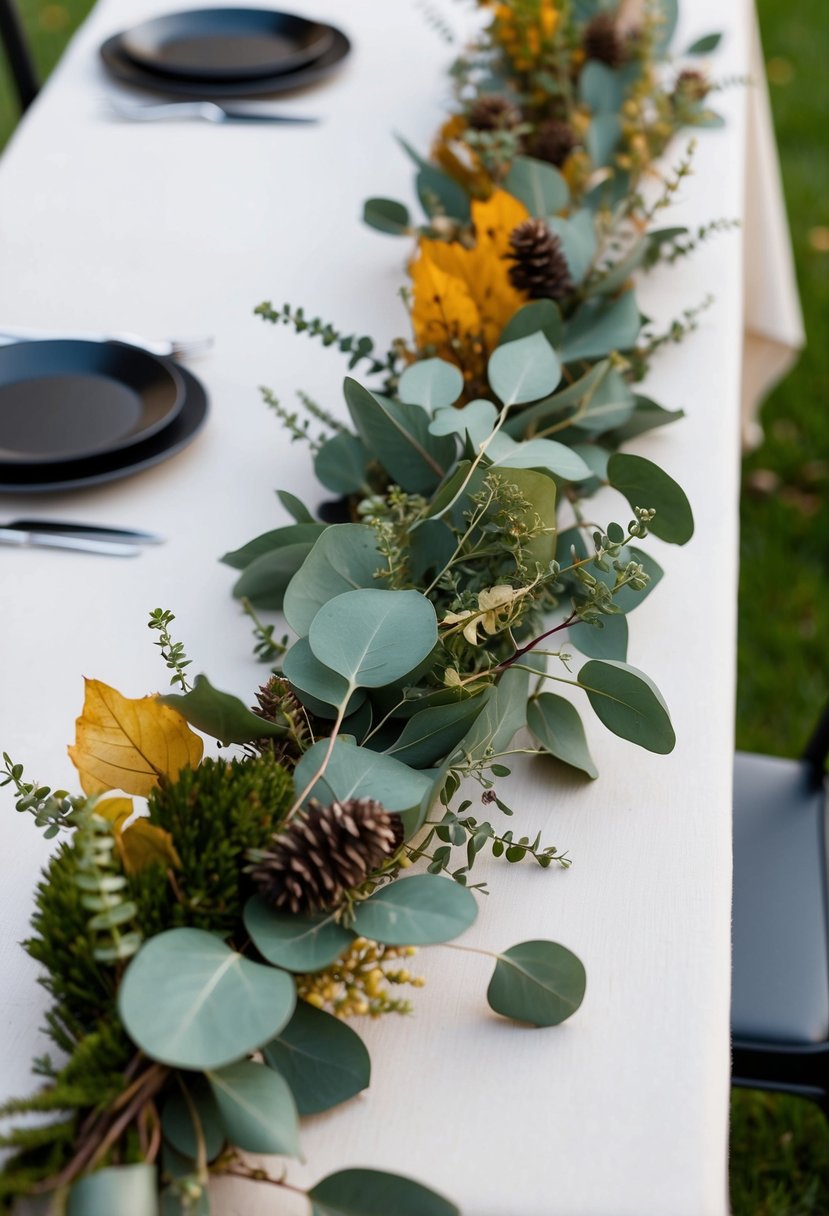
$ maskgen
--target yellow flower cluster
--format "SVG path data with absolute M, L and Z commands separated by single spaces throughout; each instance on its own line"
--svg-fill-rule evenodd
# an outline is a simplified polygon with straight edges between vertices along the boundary
M 343 954 L 329 967 L 322 971 L 297 978 L 297 995 L 316 1008 L 328 1010 L 337 1017 L 368 1016 L 376 1018 L 385 1013 L 410 1013 L 412 1007 L 409 1001 L 392 996 L 388 986 L 406 985 L 415 988 L 422 988 L 426 981 L 420 976 L 412 976 L 406 968 L 387 965 L 417 954 L 415 947 L 390 947 L 358 937 Z
M 493 41 L 501 46 L 517 72 L 530 72 L 543 66 L 544 60 L 550 49 L 561 16 L 557 0 L 512 0 L 512 3 L 498 3 L 494 5 L 494 17 L 491 32 Z

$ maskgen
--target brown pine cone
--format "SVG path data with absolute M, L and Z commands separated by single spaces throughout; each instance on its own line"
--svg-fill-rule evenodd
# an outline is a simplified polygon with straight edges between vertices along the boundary
M 542 219 L 532 218 L 522 222 L 512 232 L 509 239 L 511 252 L 507 256 L 513 263 L 509 270 L 509 280 L 517 290 L 525 292 L 533 299 L 547 298 L 557 300 L 563 298 L 573 290 L 574 286 L 560 240 L 557 235 L 553 234 Z
M 625 42 L 618 32 L 613 15 L 609 13 L 604 12 L 596 15 L 588 24 L 583 35 L 583 47 L 586 58 L 600 61 L 611 68 L 617 68 L 625 62 L 627 57 L 627 48 Z
M 536 158 L 547 162 L 557 167 L 561 167 L 578 142 L 578 138 L 570 125 L 562 120 L 550 119 L 540 124 L 536 132 L 532 146 L 532 155 Z
M 520 124 L 522 117 L 520 110 L 506 97 L 495 94 L 485 94 L 478 97 L 470 107 L 467 117 L 468 124 L 472 129 L 480 131 L 511 130 Z

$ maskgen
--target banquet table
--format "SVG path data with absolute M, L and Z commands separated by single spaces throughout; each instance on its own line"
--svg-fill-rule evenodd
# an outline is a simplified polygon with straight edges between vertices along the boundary
M 477 954 L 423 949 L 412 965 L 427 980 L 407 1021 L 388 1016 L 363 1028 L 374 1062 L 371 1088 L 356 1100 L 303 1124 L 304 1162 L 288 1162 L 288 1179 L 302 1186 L 346 1165 L 363 1165 L 412 1175 L 455 1200 L 465 1216 L 722 1216 L 726 1213 L 729 1052 L 731 823 L 740 434 L 752 438 L 757 421 L 739 406 L 777 375 L 802 337 L 752 8 L 747 0 L 685 2 L 677 46 L 717 28 L 726 34 L 711 69 L 720 79 L 754 77 L 716 96 L 726 129 L 698 133 L 694 176 L 686 179 L 669 222 L 691 226 L 735 216 L 745 223 L 640 283 L 642 309 L 664 323 L 713 294 L 697 331 L 656 359 L 646 391 L 687 417 L 632 444 L 679 479 L 693 504 L 697 534 L 684 549 L 648 542 L 668 576 L 633 616 L 629 662 L 648 670 L 670 707 L 679 743 L 670 757 L 637 750 L 589 721 L 587 734 L 602 775 L 591 784 L 543 762 L 516 763 L 509 795 L 522 829 L 570 853 L 568 872 L 482 863 L 491 891 L 462 942 L 494 950 L 535 937 L 564 942 L 586 962 L 589 988 L 581 1011 L 558 1030 L 515 1027 L 489 1013 L 484 999 L 491 966 Z M 0 495 L 0 519 L 40 514 L 158 531 L 168 542 L 129 561 L 37 549 L 0 551 L 1 747 L 40 781 L 73 789 L 75 775 L 66 753 L 83 698 L 82 676 L 96 677 L 134 697 L 166 687 L 167 674 L 146 625 L 150 609 L 168 607 L 195 670 L 249 702 L 264 670 L 253 657 L 249 623 L 230 594 L 234 574 L 217 559 L 257 533 L 289 522 L 273 491 L 288 489 L 314 507 L 325 495 L 314 482 L 308 450 L 290 439 L 262 401 L 258 386 L 269 385 L 287 408 L 300 388 L 343 418 L 343 357 L 251 315 L 259 301 L 289 302 L 384 344 L 407 327 L 399 290 L 408 247 L 360 224 L 362 202 L 370 194 L 412 199 L 412 168 L 392 133 L 425 150 L 449 103 L 448 67 L 456 52 L 431 18 L 437 11 L 462 40 L 471 15 L 468 7 L 429 0 L 297 0 L 293 7 L 345 27 L 355 48 L 336 78 L 278 105 L 322 120 L 314 127 L 125 123 L 107 111 L 107 97 L 125 91 L 107 79 L 96 51 L 109 35 L 159 10 L 158 0 L 101 0 L 0 159 L 0 324 L 162 335 L 213 334 L 216 345 L 192 368 L 210 392 L 211 412 L 205 429 L 185 451 L 152 469 L 99 488 L 25 498 Z M 35 964 L 21 951 L 39 872 L 51 847 L 3 790 L 0 830 L 0 1099 L 30 1091 L 30 1059 L 46 1048 L 39 1027 L 45 1003 Z M 295 1216 L 305 1203 L 273 1188 L 223 1180 L 215 1186 L 214 1209 L 224 1216 Z M 757 358 L 743 372 L 743 347 Z

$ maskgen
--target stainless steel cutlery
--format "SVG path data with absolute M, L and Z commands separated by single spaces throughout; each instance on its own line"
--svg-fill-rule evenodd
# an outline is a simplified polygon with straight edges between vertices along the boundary
M 118 117 L 132 121 L 200 120 L 213 123 L 236 122 L 268 123 L 292 125 L 312 125 L 320 121 L 315 117 L 295 115 L 289 112 L 276 112 L 272 110 L 250 109 L 244 106 L 219 104 L 209 101 L 189 101 L 145 104 L 112 97 L 109 103 Z
M 18 547 L 45 547 L 81 551 L 108 556 L 131 557 L 139 555 L 143 546 L 164 543 L 164 538 L 154 533 L 82 523 L 77 523 L 40 519 L 18 519 L 0 526 L 0 544 Z

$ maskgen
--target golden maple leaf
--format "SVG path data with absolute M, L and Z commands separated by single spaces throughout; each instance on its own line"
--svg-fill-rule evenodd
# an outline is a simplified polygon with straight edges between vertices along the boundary
M 426 349 L 458 365 L 468 379 L 478 377 L 489 353 L 495 348 L 503 328 L 526 300 L 525 294 L 514 288 L 509 279 L 509 235 L 529 214 L 525 206 L 506 191 L 498 190 L 488 200 L 471 202 L 471 214 L 476 244 L 470 249 L 459 243 L 420 238 L 419 255 L 410 268 L 413 285 L 412 321 L 418 350 Z
M 81 787 L 88 796 L 117 789 L 145 797 L 163 777 L 174 779 L 185 766 L 195 767 L 202 758 L 203 742 L 189 727 L 181 715 L 152 696 L 136 699 L 126 698 L 116 690 L 99 681 L 86 679 L 83 714 L 76 721 L 76 743 L 67 750 L 79 774 Z
M 154 863 L 179 868 L 181 864 L 171 833 L 150 823 L 146 818 L 138 818 L 124 828 L 125 823 L 133 813 L 133 801 L 128 798 L 108 798 L 96 804 L 95 811 L 112 823 L 115 842 L 125 870 L 128 875 L 135 875 Z

